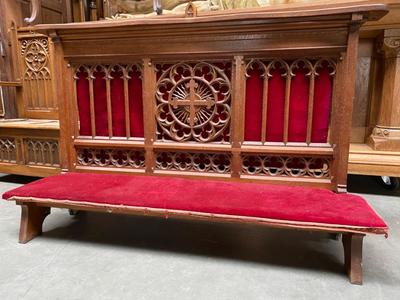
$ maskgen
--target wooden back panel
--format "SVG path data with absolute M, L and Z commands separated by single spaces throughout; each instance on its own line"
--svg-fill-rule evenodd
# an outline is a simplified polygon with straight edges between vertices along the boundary
M 15 68 L 20 78 L 23 88 L 18 92 L 17 99 L 18 117 L 23 118 L 46 119 L 58 119 L 58 101 L 55 95 L 55 91 L 54 72 L 53 67 L 54 63 L 53 50 L 53 43 L 46 35 L 33 33 L 22 29 L 17 32 L 14 38 L 14 44 L 16 60 L 16 64 Z
M 113 172 L 203 177 L 221 179 L 261 181 L 285 184 L 311 185 L 342 191 L 346 188 L 347 164 L 359 26 L 369 17 L 375 19 L 385 13 L 385 6 L 364 4 L 359 5 L 319 6 L 295 8 L 291 11 L 275 9 L 250 10 L 203 14 L 196 17 L 175 16 L 124 21 L 108 21 L 93 23 L 36 26 L 37 30 L 46 32 L 52 37 L 58 59 L 54 69 L 59 75 L 57 93 L 60 103 L 62 162 L 64 170 L 87 172 Z M 318 117 L 314 113 L 321 100 L 328 97 L 326 116 L 326 132 L 319 136 L 314 134 Z M 279 98 L 282 104 L 278 128 L 272 104 Z M 328 83 L 326 91 L 319 89 L 322 68 Z M 280 130 L 280 137 L 273 137 L 269 131 L 274 126 Z M 249 86 L 249 80 L 256 81 L 259 87 Z M 283 87 L 274 90 L 269 86 L 274 84 Z M 299 103 L 301 108 L 299 112 L 294 108 Z M 299 80 L 304 82 L 296 89 Z

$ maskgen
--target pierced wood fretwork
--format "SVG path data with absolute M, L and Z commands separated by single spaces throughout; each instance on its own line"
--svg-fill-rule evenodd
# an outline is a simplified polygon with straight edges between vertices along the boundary
M 288 61 L 281 59 L 251 59 L 246 66 L 246 77 L 251 78 L 250 71 L 258 70 L 259 75 L 263 80 L 262 94 L 261 133 L 261 142 L 266 144 L 267 140 L 268 108 L 268 103 L 270 95 L 268 95 L 270 79 L 276 75 L 277 70 L 279 75 L 283 77 L 285 81 L 284 102 L 283 133 L 282 143 L 289 143 L 289 126 L 291 99 L 292 80 L 296 75 L 296 71 L 303 71 L 308 79 L 308 97 L 307 120 L 307 132 L 304 142 L 310 145 L 312 141 L 312 134 L 314 111 L 314 103 L 315 81 L 319 74 L 320 69 L 325 68 L 329 68 L 329 75 L 333 78 L 336 73 L 336 62 L 330 58 L 313 59 L 302 58 L 292 61 Z
M 228 75 L 229 64 L 213 64 L 206 62 L 201 62 L 189 63 L 181 62 L 165 68 L 159 66 L 157 72 L 159 76 L 156 86 L 156 97 L 157 101 L 156 118 L 158 125 L 158 139 L 172 140 L 180 142 L 186 141 L 207 142 L 213 142 L 217 141 L 222 142 L 229 140 L 229 135 L 231 115 L 231 86 L 230 79 Z
M 32 165 L 58 167 L 60 166 L 59 149 L 59 144 L 57 140 L 37 139 L 24 139 L 23 141 L 26 148 L 26 160 L 27 164 Z
M 11 163 L 16 163 L 17 155 L 16 143 L 14 138 L 8 137 L 0 137 L 0 162 Z
M 223 153 L 201 153 L 179 152 L 158 152 L 156 155 L 156 169 L 161 170 L 168 170 L 189 171 L 209 173 L 229 174 L 231 170 L 231 155 Z
M 251 175 L 281 176 L 298 177 L 327 178 L 331 177 L 330 171 L 332 162 L 330 158 L 320 157 L 322 158 L 314 157 L 288 157 L 269 155 L 242 154 L 242 174 Z
M 101 148 L 97 149 L 89 148 L 77 148 L 77 164 L 81 166 L 99 167 L 122 168 L 126 168 L 143 169 L 145 166 L 145 154 L 143 150 L 127 149 L 105 149 Z

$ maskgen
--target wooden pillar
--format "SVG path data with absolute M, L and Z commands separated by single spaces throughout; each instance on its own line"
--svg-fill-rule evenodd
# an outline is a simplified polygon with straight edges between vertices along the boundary
M 400 148 L 400 29 L 389 29 L 384 31 L 378 42 L 378 51 L 382 54 L 384 62 L 384 70 L 382 90 L 379 113 L 377 123 L 373 130 L 368 142 L 370 146 L 376 150 L 381 150 L 398 151 Z
M 34 204 L 21 204 L 21 218 L 19 238 L 19 242 L 24 244 L 28 242 L 37 236 L 42 234 L 42 227 L 45 217 L 50 214 L 50 208 L 48 207 L 35 206 Z
M 344 249 L 344 261 L 345 269 L 349 277 L 350 282 L 353 284 L 357 284 L 361 285 L 363 280 L 362 267 L 362 251 L 363 239 L 365 235 L 359 234 L 347 233 L 349 234 L 343 234 L 342 240 Z
M 333 97 L 332 124 L 331 143 L 335 145 L 335 150 L 333 166 L 336 176 L 333 180 L 335 184 L 337 192 L 347 192 L 347 174 L 351 126 L 352 113 L 355 91 L 355 82 L 358 51 L 359 29 L 363 20 L 362 15 L 357 14 L 353 14 L 349 29 L 347 54 L 343 54 L 342 60 L 338 62 L 337 69 L 337 73 L 334 86 Z

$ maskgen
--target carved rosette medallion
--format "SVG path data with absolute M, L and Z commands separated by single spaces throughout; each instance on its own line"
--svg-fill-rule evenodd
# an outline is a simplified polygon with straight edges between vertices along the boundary
M 157 83 L 156 92 L 157 105 L 156 114 L 156 119 L 159 126 L 159 138 L 163 138 L 178 141 L 194 141 L 201 142 L 226 141 L 229 135 L 229 127 L 231 115 L 230 101 L 231 93 L 231 87 L 229 79 L 224 70 L 214 65 L 204 62 L 200 62 L 195 64 L 183 63 L 179 63 L 172 66 L 163 71 Z
M 50 79 L 50 72 L 48 66 L 48 57 L 49 53 L 48 38 L 38 38 L 36 39 L 29 39 L 21 41 L 21 53 L 24 59 L 25 66 L 24 77 L 25 80 L 36 80 L 40 79 L 42 80 L 46 79 Z

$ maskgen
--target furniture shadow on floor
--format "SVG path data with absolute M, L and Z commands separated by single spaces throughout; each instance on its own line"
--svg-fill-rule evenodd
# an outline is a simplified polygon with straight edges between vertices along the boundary
M 368 194 L 377 195 L 396 196 L 400 196 L 400 190 L 394 191 L 388 190 L 379 185 L 377 178 L 375 176 L 353 175 L 348 175 L 348 192 L 353 193 Z
M 238 260 L 267 265 L 278 265 L 283 267 L 318 270 L 343 275 L 343 251 L 341 241 L 332 239 L 332 235 L 325 233 L 278 229 L 261 226 L 199 222 L 173 219 L 164 219 L 153 217 L 136 217 L 121 215 L 111 215 L 89 212 L 82 212 L 69 220 L 66 216 L 68 212 L 57 209 L 44 221 L 44 234 L 33 242 L 42 239 L 61 239 L 74 243 L 98 244 L 116 247 L 140 248 L 152 251 L 165 251 L 178 254 L 189 255 L 198 255 L 215 258 Z M 60 221 L 60 214 L 65 215 L 61 217 L 64 221 Z
M 9 174 L 6 174 L 0 173 L 0 182 L 18 184 L 26 184 L 40 179 L 39 177 L 25 176 Z

